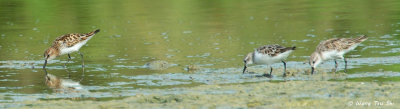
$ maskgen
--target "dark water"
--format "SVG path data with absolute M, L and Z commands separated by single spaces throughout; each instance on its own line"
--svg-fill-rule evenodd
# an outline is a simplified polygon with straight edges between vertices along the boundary
M 285 46 L 297 46 L 298 48 L 288 59 L 288 69 L 292 72 L 297 72 L 296 76 L 286 78 L 286 80 L 311 80 L 308 74 L 309 67 L 306 63 L 309 56 L 320 41 L 335 37 L 355 37 L 361 34 L 366 34 L 370 38 L 353 51 L 346 55 L 349 59 L 349 72 L 342 78 L 328 78 L 324 80 L 343 81 L 399 81 L 400 71 L 399 43 L 400 39 L 400 1 L 394 0 L 385 0 L 317 1 L 307 0 L 287 1 L 261 0 L 253 1 L 241 0 L 237 1 L 223 0 L 217 1 L 211 0 L 193 1 L 195 0 L 159 1 L 139 1 L 125 0 L 111 1 L 101 0 L 93 1 L 71 0 L 67 1 L 33 0 L 0 0 L 0 102 L 4 102 L 71 97 L 120 97 L 133 95 L 143 89 L 167 89 L 179 87 L 191 87 L 203 84 L 236 84 L 250 82 L 263 82 L 269 80 L 265 78 L 254 78 L 252 74 L 242 75 L 242 60 L 245 54 L 262 45 L 269 44 L 279 44 Z M 77 87 L 83 87 L 83 91 L 58 93 L 46 84 L 44 73 L 41 68 L 43 61 L 43 53 L 58 36 L 68 33 L 85 33 L 98 28 L 102 30 L 80 50 L 85 55 L 85 78 L 80 77 L 82 72 L 80 57 L 76 52 L 72 54 L 72 61 L 67 65 L 67 69 L 62 68 L 68 56 L 61 56 L 49 62 L 48 67 L 48 72 L 60 79 L 70 79 L 63 81 L 81 83 Z M 168 68 L 161 70 L 150 69 L 146 63 L 158 60 L 166 61 Z M 319 72 L 330 71 L 333 67 L 333 61 L 327 61 L 319 67 Z M 280 81 L 285 79 L 280 77 L 282 64 L 275 64 L 276 71 L 272 80 Z M 262 66 L 255 66 L 248 69 L 258 74 L 264 73 L 268 67 Z M 195 65 L 201 69 L 193 72 L 186 71 L 189 65 Z M 344 69 L 343 62 L 339 60 L 341 69 Z

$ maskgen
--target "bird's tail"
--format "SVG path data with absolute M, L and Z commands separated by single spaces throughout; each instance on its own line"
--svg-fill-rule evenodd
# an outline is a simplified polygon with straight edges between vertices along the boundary
M 359 36 L 361 37 L 355 38 L 358 42 L 362 42 L 368 39 L 369 38 L 365 35 L 363 35 Z
M 289 47 L 285 48 L 285 51 L 290 50 L 296 50 L 296 46 L 292 46 L 294 47 Z
M 87 33 L 87 37 L 88 35 L 89 37 L 94 35 L 99 32 L 100 32 L 100 29 L 96 29 L 98 30 L 95 30 L 91 32 Z
M 296 50 L 296 46 L 294 46 L 293 45 L 292 50 Z

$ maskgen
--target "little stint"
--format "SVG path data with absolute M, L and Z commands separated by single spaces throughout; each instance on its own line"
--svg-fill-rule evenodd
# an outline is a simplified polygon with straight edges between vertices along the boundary
M 343 59 L 345 63 L 345 68 L 344 72 L 347 72 L 347 61 L 345 57 L 343 55 L 354 49 L 362 42 L 368 39 L 367 36 L 363 35 L 359 36 L 361 37 L 353 38 L 334 38 L 323 41 L 318 45 L 315 51 L 311 54 L 309 63 L 311 67 L 311 74 L 315 73 L 314 72 L 314 69 L 322 62 L 327 60 L 334 59 L 335 65 L 335 73 L 337 70 L 338 64 L 336 60 L 337 59 Z
M 284 65 L 284 70 L 283 75 L 285 78 L 286 74 L 286 62 L 284 61 L 289 55 L 296 47 L 295 46 L 291 47 L 284 47 L 276 44 L 274 45 L 265 45 L 260 47 L 253 52 L 247 54 L 247 55 L 244 59 L 244 64 L 243 75 L 246 71 L 247 67 L 247 65 L 253 64 L 260 65 L 269 65 L 274 64 L 272 63 L 282 62 Z M 270 66 L 270 71 L 269 76 L 266 72 L 263 76 L 270 77 L 272 77 L 272 67 Z
M 68 63 L 70 61 L 71 57 L 70 58 L 70 53 L 77 51 L 81 55 L 82 63 L 82 67 L 84 70 L 84 64 L 83 55 L 79 50 L 82 46 L 86 44 L 88 40 L 90 40 L 94 35 L 100 31 L 100 29 L 98 29 L 91 32 L 82 34 L 78 33 L 66 34 L 59 37 L 54 41 L 51 47 L 47 49 L 44 53 L 45 62 L 43 66 L 43 68 L 47 76 L 47 72 L 45 68 L 47 63 L 47 61 L 51 60 L 57 57 L 58 56 L 65 54 L 68 54 L 68 60 L 64 65 L 65 68 L 67 62 Z

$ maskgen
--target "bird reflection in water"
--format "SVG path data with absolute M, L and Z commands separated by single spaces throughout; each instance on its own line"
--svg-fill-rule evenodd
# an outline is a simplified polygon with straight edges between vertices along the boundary
M 79 82 L 73 81 L 69 79 L 62 79 L 51 74 L 47 73 L 47 75 L 45 77 L 45 83 L 49 88 L 53 89 L 54 92 L 59 93 L 88 93 L 89 91 L 85 89 L 84 88 Z

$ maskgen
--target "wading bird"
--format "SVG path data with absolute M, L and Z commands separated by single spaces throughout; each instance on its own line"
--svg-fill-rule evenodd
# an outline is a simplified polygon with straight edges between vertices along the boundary
M 244 59 L 244 65 L 243 74 L 244 74 L 247 68 L 247 65 L 253 64 L 260 65 L 269 65 L 274 64 L 272 63 L 282 62 L 284 65 L 284 70 L 283 75 L 285 78 L 286 74 L 286 62 L 284 61 L 289 55 L 296 47 L 284 47 L 276 44 L 274 45 L 265 45 L 260 47 L 253 52 L 247 54 L 247 55 Z M 272 77 L 272 67 L 270 66 L 270 71 L 269 76 L 266 72 L 263 76 L 270 77 Z
M 94 35 L 100 31 L 100 29 L 98 29 L 91 32 L 82 34 L 78 33 L 66 34 L 59 37 L 54 41 L 51 47 L 47 49 L 44 53 L 45 62 L 43 66 L 43 68 L 47 76 L 47 72 L 45 68 L 48 60 L 51 60 L 57 57 L 58 56 L 66 54 L 68 55 L 68 61 L 64 64 L 64 68 L 65 67 L 67 63 L 71 60 L 70 53 L 77 51 L 81 55 L 82 63 L 82 67 L 84 72 L 84 62 L 83 55 L 79 50 L 82 46 L 86 44 Z
M 337 59 L 343 59 L 345 63 L 345 68 L 344 72 L 347 72 L 347 61 L 345 57 L 343 55 L 354 49 L 362 42 L 368 39 L 365 35 L 361 35 L 360 37 L 354 38 L 334 38 L 323 41 L 318 45 L 315 51 L 311 54 L 309 63 L 311 67 L 311 74 L 315 73 L 314 72 L 314 69 L 322 62 L 326 60 L 334 59 L 335 65 L 335 73 L 337 70 L 338 64 L 336 60 Z

